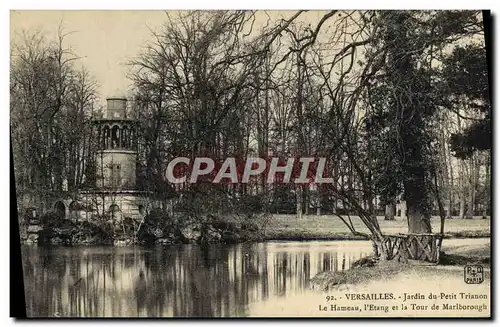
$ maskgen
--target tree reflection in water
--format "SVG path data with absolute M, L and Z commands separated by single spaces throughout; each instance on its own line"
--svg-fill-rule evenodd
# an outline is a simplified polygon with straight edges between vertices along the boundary
M 137 316 L 141 316 L 142 311 L 144 310 L 146 306 L 147 292 L 147 286 L 143 270 L 140 270 L 139 275 L 134 283 L 135 287 L 134 286 L 136 305 L 137 303 Z
M 51 248 L 23 247 L 23 262 L 25 279 L 27 310 L 28 316 L 49 317 L 57 316 L 66 317 L 135 317 L 139 316 L 158 317 L 200 317 L 245 316 L 247 306 L 251 303 L 299 293 L 309 288 L 309 279 L 320 271 L 341 269 L 342 257 L 347 257 L 345 269 L 354 260 L 371 252 L 371 248 L 368 242 L 305 242 L 269 243 L 197 246 L 193 245 L 184 245 L 149 248 L 131 247 L 55 247 Z

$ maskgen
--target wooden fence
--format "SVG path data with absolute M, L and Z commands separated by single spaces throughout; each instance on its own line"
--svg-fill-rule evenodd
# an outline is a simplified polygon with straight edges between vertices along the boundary
M 442 237 L 442 234 L 400 234 L 396 235 L 386 235 L 383 241 L 388 250 L 388 260 L 413 260 L 426 261 L 434 263 L 438 263 Z

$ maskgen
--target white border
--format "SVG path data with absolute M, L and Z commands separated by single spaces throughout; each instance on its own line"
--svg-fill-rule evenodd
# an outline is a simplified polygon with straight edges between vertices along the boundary
M 139 1 L 125 0 L 111 4 L 100 1 L 52 1 L 54 0 L 40 2 L 23 0 L 21 1 L 5 1 L 13 4 L 7 8 L 14 9 L 77 9 L 128 9 L 132 10 L 165 9 L 179 10 L 188 9 L 258 9 L 278 10 L 315 9 L 484 9 L 493 8 L 495 2 L 487 0 L 477 0 L 431 1 L 427 0 L 415 1 L 366 1 L 361 0 L 339 1 L 334 2 L 315 0 L 305 2 L 296 0 L 286 1 L 281 0 L 277 1 L 256 0 L 243 2 L 239 1 L 220 0 L 216 1 L 189 1 L 175 2 L 147 0 Z
M 426 0 L 414 1 L 364 1 L 354 0 L 333 2 L 316 0 L 300 1 L 281 1 L 258 0 L 242 2 L 236 1 L 187 1 L 177 2 L 144 0 L 138 1 L 126 0 L 118 1 L 113 5 L 94 0 L 80 1 L 55 1 L 51 0 L 39 1 L 24 1 L 3 0 L 1 4 L 1 29 L 0 33 L 1 45 L 0 73 L 2 84 L 0 91 L 0 98 L 2 107 L 0 121 L 1 125 L 0 152 L 3 158 L 0 162 L 2 177 L 0 198 L 3 215 L 1 246 L 3 250 L 3 267 L 0 271 L 1 288 L 3 295 L 0 302 L 2 325 L 10 325 L 16 322 L 9 317 L 9 261 L 9 222 L 9 182 L 10 173 L 8 156 L 9 150 L 9 61 L 10 15 L 9 10 L 20 9 L 127 9 L 232 9 L 279 9 L 283 10 L 304 9 L 341 9 L 491 9 L 494 15 L 497 11 L 500 1 L 473 0 L 433 1 Z M 83 324 L 104 325 L 122 325 L 123 321 L 88 321 Z M 336 321 L 322 321 L 328 324 L 341 324 L 358 325 L 360 321 Z M 204 324 L 227 324 L 235 321 L 199 321 Z M 196 321 L 183 322 L 179 321 L 162 321 L 162 324 L 192 324 Z M 500 194 L 495 191 L 495 210 L 500 204 Z M 237 321 L 241 325 L 256 323 L 265 323 L 262 321 Z M 495 248 L 495 271 L 498 270 L 498 252 Z M 498 33 L 493 33 L 494 39 L 493 45 L 498 44 Z M 499 143 L 495 141 L 495 153 L 499 153 L 500 149 Z M 129 325 L 140 325 L 142 321 L 131 321 Z M 441 321 L 440 323 L 454 324 L 456 321 Z M 300 320 L 295 322 L 308 324 L 312 322 Z M 498 316 L 498 300 L 494 310 Z M 63 321 L 62 325 L 70 324 L 70 321 Z M 495 172 L 498 161 L 495 157 Z M 498 283 L 498 274 L 495 272 L 495 278 Z M 499 173 L 494 173 L 495 179 L 494 184 Z M 272 322 L 282 324 L 289 321 Z M 426 321 L 428 325 L 438 323 Z M 495 83 L 495 92 L 498 88 L 498 83 Z M 499 54 L 495 50 L 495 60 Z M 500 114 L 494 113 L 497 119 Z M 495 233 L 499 236 L 497 227 Z M 494 225 L 500 225 L 498 221 Z M 366 323 L 374 323 L 373 320 Z

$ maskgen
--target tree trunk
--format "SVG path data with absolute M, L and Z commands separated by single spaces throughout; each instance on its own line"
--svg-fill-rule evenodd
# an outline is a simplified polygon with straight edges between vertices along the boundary
M 414 203 L 410 201 L 407 201 L 408 211 L 408 233 L 431 233 L 432 231 L 430 223 L 430 216 L 420 207 L 418 203 Z
M 448 198 L 449 203 L 448 212 L 447 218 L 451 218 L 450 219 L 453 217 L 454 213 L 453 209 L 454 205 L 453 191 L 455 186 L 454 186 L 453 167 L 453 166 L 450 162 L 450 180 L 449 185 L 450 187 L 448 191 L 449 200 Z
M 303 191 L 303 197 L 304 209 L 304 213 L 306 216 L 309 215 L 309 203 L 310 193 L 308 188 L 304 188 Z
M 459 213 L 459 217 L 460 219 L 464 219 L 465 217 L 465 196 L 464 192 L 461 192 L 460 198 Z
M 446 203 L 446 208 L 445 217 L 450 219 L 452 215 L 452 208 L 453 200 L 452 202 L 453 180 L 452 166 L 449 162 L 450 154 L 447 145 L 447 141 L 449 136 L 446 133 L 447 127 L 445 123 L 447 118 L 445 112 L 445 116 L 441 123 L 440 141 L 441 145 L 440 163 L 443 170 L 443 174 L 441 176 L 441 185 L 445 186 L 443 192 Z
M 447 201 L 446 214 L 446 218 L 448 219 L 452 219 L 452 208 L 451 191 L 449 195 L 450 197 Z
M 303 218 L 302 217 L 302 202 L 303 198 L 302 193 L 302 189 L 301 185 L 297 185 L 296 190 L 296 217 L 299 219 Z
M 490 186 L 491 188 L 490 181 L 490 165 L 489 154 L 486 158 L 485 165 L 485 193 L 486 193 L 484 197 L 485 201 L 483 205 L 483 219 L 486 219 L 489 211 L 490 201 L 491 197 Z
M 413 180 L 405 183 L 405 197 L 407 209 L 408 221 L 408 233 L 431 233 L 432 231 L 430 221 L 430 213 L 426 207 L 425 196 L 421 193 L 426 190 L 423 186 L 423 180 L 417 181 L 419 180 Z
M 317 186 L 316 199 L 316 215 L 319 216 L 321 215 L 321 194 L 319 185 Z
M 465 211 L 466 193 L 465 195 L 466 189 L 465 182 L 466 172 L 463 161 L 461 160 L 459 164 L 459 188 L 458 186 L 459 194 L 459 219 L 464 219 L 465 217 Z
M 395 220 L 395 207 L 394 203 L 390 203 L 385 206 L 385 220 Z
M 469 191 L 468 201 L 467 208 L 466 212 L 465 219 L 473 219 L 474 212 L 474 191 L 472 187 Z
M 470 159 L 469 189 L 468 198 L 467 211 L 465 219 L 472 219 L 474 214 L 475 190 L 475 184 L 476 168 L 474 162 L 474 157 L 473 155 Z
M 402 200 L 400 200 L 399 209 L 400 207 L 400 216 L 403 221 L 407 219 L 407 212 L 406 201 Z
M 373 197 L 370 197 L 367 201 L 367 208 L 371 216 L 375 218 L 376 220 L 376 214 L 373 202 Z
M 372 245 L 373 247 L 373 252 L 374 256 L 378 257 L 380 260 L 385 261 L 391 259 L 390 256 L 389 250 L 386 245 L 383 241 L 373 241 Z

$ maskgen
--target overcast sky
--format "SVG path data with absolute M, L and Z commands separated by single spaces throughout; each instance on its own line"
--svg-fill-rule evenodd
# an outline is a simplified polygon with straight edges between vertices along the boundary
M 100 86 L 99 91 L 102 104 L 107 96 L 126 94 L 130 81 L 125 77 L 130 68 L 126 66 L 126 62 L 138 54 L 142 45 L 151 38 L 150 28 L 156 31 L 165 21 L 165 11 L 74 11 L 11 11 L 11 41 L 18 41 L 23 30 L 32 31 L 40 30 L 50 41 L 55 39 L 61 21 L 65 32 L 75 32 L 67 37 L 67 45 L 71 47 L 77 55 L 83 57 L 80 62 L 88 69 L 98 82 Z M 316 23 L 326 12 L 314 11 L 302 15 L 301 20 Z M 295 11 L 270 13 L 276 19 L 292 15 Z M 268 18 L 263 13 L 261 22 L 256 21 L 255 25 L 263 24 Z
M 11 11 L 11 40 L 18 40 L 23 29 L 28 30 L 41 30 L 49 39 L 53 39 L 57 34 L 58 27 L 61 22 L 65 31 L 75 32 L 67 37 L 67 45 L 72 47 L 78 56 L 82 56 L 81 62 L 91 73 L 100 84 L 99 90 L 101 98 L 118 94 L 125 94 L 130 83 L 126 76 L 128 69 L 126 62 L 131 58 L 137 55 L 140 46 L 147 40 L 150 33 L 148 27 L 157 28 L 164 22 L 165 13 L 161 11 L 149 11 L 145 12 L 137 11 Z

